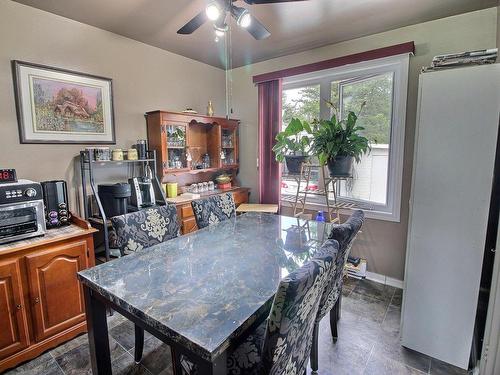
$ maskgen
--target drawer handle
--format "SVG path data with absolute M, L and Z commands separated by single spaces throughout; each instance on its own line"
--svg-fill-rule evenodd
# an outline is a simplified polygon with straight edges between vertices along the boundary
M 37 304 L 40 302 L 39 297 L 37 297 L 34 299 L 34 303 Z
M 22 305 L 21 304 L 17 304 L 16 307 L 17 310 L 21 310 L 22 309 Z

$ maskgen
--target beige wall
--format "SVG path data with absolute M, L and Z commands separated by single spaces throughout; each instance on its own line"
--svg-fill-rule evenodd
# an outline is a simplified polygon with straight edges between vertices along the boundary
M 145 112 L 154 109 L 181 110 L 189 106 L 205 114 L 207 100 L 213 99 L 217 114 L 224 114 L 225 87 L 224 71 L 117 35 L 112 33 L 10 1 L 2 0 L 0 4 L 0 167 L 16 168 L 19 177 L 40 181 L 51 179 L 64 179 L 69 182 L 71 189 L 71 203 L 75 202 L 75 186 L 79 185 L 77 164 L 76 169 L 73 159 L 85 145 L 21 145 L 19 141 L 10 61 L 16 59 L 113 78 L 117 147 L 128 147 L 137 140 L 146 138 Z
M 253 75 L 318 61 L 413 40 L 416 45 L 416 54 L 411 59 L 407 112 L 404 169 L 401 217 L 401 223 L 373 220 L 368 220 L 353 250 L 353 254 L 366 257 L 370 271 L 403 280 L 410 187 L 417 98 L 418 75 L 422 66 L 428 65 L 434 55 L 452 52 L 485 48 L 492 48 L 496 45 L 497 23 L 497 7 L 402 28 L 292 55 L 274 59 L 233 70 L 233 86 L 234 94 L 233 105 L 236 117 L 243 121 L 240 132 L 241 142 L 241 178 L 243 185 L 252 187 L 254 200 L 256 195 L 258 177 L 256 165 L 257 151 L 257 90 L 252 83 Z

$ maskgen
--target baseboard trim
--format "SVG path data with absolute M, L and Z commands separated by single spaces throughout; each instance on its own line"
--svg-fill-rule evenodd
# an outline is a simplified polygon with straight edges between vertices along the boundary
M 380 274 L 372 272 L 367 271 L 366 274 L 366 279 L 386 285 L 395 287 L 401 289 L 403 289 L 404 284 L 402 280 L 400 280 Z

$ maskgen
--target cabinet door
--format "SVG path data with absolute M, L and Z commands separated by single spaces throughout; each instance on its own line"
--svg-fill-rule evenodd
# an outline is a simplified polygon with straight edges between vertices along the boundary
M 0 360 L 27 347 L 27 322 L 25 310 L 18 262 L 14 260 L 7 262 L 0 262 Z
M 238 191 L 233 193 L 233 198 L 235 202 L 235 205 L 237 208 L 240 204 L 244 203 L 248 203 L 248 191 Z
M 30 294 L 33 316 L 33 322 L 36 340 L 40 341 L 66 329 L 84 320 L 85 314 L 83 290 L 77 278 L 77 272 L 87 267 L 87 242 L 83 240 L 74 240 L 26 257 L 26 262 L 30 287 Z
M 197 230 L 198 230 L 195 217 L 188 217 L 190 218 L 182 219 L 182 234 L 185 234 L 193 232 Z

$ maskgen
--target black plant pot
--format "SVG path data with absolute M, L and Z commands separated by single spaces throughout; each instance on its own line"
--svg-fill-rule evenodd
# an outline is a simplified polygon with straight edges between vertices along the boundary
M 301 168 L 302 164 L 306 161 L 307 157 L 308 156 L 301 156 L 287 155 L 289 156 L 285 156 L 285 160 L 288 171 L 291 174 L 298 174 L 301 172 Z
M 351 156 L 338 156 L 333 159 L 329 159 L 327 163 L 329 172 L 331 177 L 349 177 L 352 175 L 352 171 L 353 157 Z

